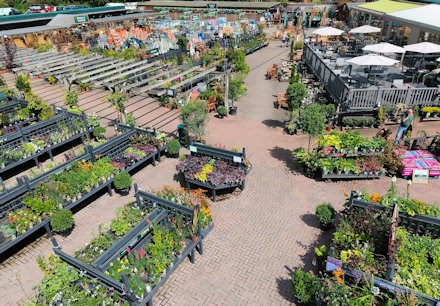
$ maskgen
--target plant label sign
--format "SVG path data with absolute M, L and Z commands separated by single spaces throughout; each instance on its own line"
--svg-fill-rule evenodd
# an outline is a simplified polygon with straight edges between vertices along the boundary
M 413 172 L 412 177 L 412 181 L 413 183 L 428 184 L 429 182 L 429 170 L 425 169 L 414 169 Z
M 236 163 L 241 163 L 242 162 L 242 158 L 238 156 L 233 156 L 233 161 Z
M 342 268 L 342 261 L 332 257 L 328 256 L 327 259 L 326 266 L 326 270 L 329 271 L 333 271 L 337 269 L 338 268 Z
M 197 147 L 193 146 L 190 145 L 189 148 L 190 152 L 198 153 L 197 152 Z

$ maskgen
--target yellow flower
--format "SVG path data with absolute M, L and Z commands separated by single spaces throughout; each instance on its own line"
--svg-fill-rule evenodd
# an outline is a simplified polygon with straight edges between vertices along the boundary
M 105 271 L 104 274 L 109 275 L 109 272 L 107 271 Z
M 120 258 L 117 258 L 117 261 L 120 261 Z
M 110 267 L 113 267 L 114 265 L 112 261 L 110 264 Z
M 129 262 L 128 257 L 125 261 L 125 263 L 128 263 Z
M 122 270 L 123 269 L 117 269 L 117 271 L 119 274 Z

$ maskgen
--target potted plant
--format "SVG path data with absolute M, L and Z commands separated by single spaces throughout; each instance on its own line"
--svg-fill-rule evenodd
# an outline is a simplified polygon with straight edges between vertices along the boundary
M 17 98 L 18 95 L 16 90 L 11 88 L 5 91 L 5 95 L 9 101 L 10 100 Z
M 217 107 L 218 117 L 218 118 L 222 119 L 223 117 L 227 115 L 227 111 L 225 106 L 221 105 Z
M 97 139 L 105 139 L 105 137 L 106 129 L 104 127 L 98 126 L 99 127 L 95 127 L 93 131 L 93 136 Z
M 47 80 L 48 80 L 49 84 L 52 85 L 56 83 L 56 80 L 54 76 L 52 75 L 50 76 L 49 76 Z
M 334 224 L 333 225 L 336 216 L 336 212 L 335 210 L 330 203 L 322 203 L 316 207 L 315 213 L 318 220 L 320 224 L 321 229 L 326 230 L 328 230 L 332 228 Z
M 126 172 L 122 171 L 117 174 L 116 174 L 114 178 L 114 182 L 113 182 L 117 192 L 121 194 L 122 195 L 127 195 L 129 192 L 131 187 L 132 181 L 132 180 L 131 176 Z
M 68 231 L 73 228 L 74 221 L 71 210 L 62 209 L 54 212 L 51 216 L 50 224 L 54 232 L 63 233 L 67 232 Z
M 170 157 L 176 158 L 178 157 L 181 146 L 179 140 L 177 139 L 173 139 L 167 143 L 167 151 Z

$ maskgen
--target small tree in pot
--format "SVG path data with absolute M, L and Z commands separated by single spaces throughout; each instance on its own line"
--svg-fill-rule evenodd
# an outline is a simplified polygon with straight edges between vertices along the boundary
M 167 143 L 167 151 L 171 158 L 172 157 L 178 157 L 181 146 L 178 139 L 173 139 Z
M 322 203 L 316 207 L 315 213 L 318 220 L 322 229 L 325 230 L 329 230 L 333 225 L 336 216 L 336 212 L 335 210 L 330 203 Z
M 131 187 L 132 182 L 132 178 L 131 177 L 127 172 L 122 171 L 115 175 L 113 183 L 115 187 L 117 192 L 123 195 L 127 195 L 128 194 Z

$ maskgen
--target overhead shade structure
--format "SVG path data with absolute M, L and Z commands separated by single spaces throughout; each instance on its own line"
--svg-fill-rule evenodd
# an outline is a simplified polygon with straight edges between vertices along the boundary
M 404 49 L 407 51 L 425 54 L 436 53 L 440 53 L 440 45 L 429 42 L 422 42 L 420 43 L 409 45 L 404 46 Z
M 377 53 L 381 54 L 392 53 L 404 53 L 407 51 L 403 48 L 389 43 L 377 43 L 379 44 L 374 44 L 365 46 L 363 49 L 364 51 L 368 51 Z
M 390 59 L 390 58 L 379 55 L 373 54 L 369 54 L 367 55 L 359 56 L 345 61 L 346 63 L 358 65 L 363 66 L 391 66 L 399 62 L 398 60 Z
M 337 29 L 332 27 L 322 27 L 324 28 L 320 28 L 314 31 L 313 34 L 319 35 L 322 36 L 338 36 L 345 32 L 342 30 Z
M 368 25 L 364 25 L 350 30 L 349 33 L 352 34 L 364 34 L 373 33 L 377 33 L 381 32 L 381 28 L 375 27 Z

